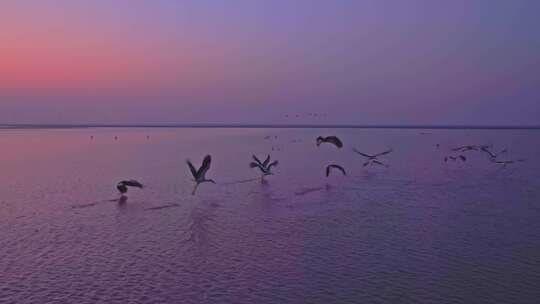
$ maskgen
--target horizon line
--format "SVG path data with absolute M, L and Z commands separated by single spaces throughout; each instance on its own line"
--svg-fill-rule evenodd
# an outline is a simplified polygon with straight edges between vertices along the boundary
M 81 128 L 285 128 L 305 128 L 322 129 L 326 128 L 339 129 L 433 129 L 507 129 L 511 130 L 516 129 L 540 129 L 540 125 L 428 125 L 424 125 L 420 124 L 416 125 L 368 124 L 275 124 L 223 123 L 162 123 L 164 124 L 148 123 L 87 123 L 83 124 L 0 124 L 0 129 L 58 129 Z

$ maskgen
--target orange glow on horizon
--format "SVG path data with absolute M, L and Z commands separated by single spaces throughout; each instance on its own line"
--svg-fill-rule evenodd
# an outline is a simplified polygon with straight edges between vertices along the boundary
M 201 78 L 211 78 L 208 72 L 211 68 L 206 57 L 210 57 L 195 38 L 186 37 L 181 43 L 168 41 L 167 37 L 145 33 L 138 35 L 118 29 L 108 30 L 105 25 L 87 25 L 75 23 L 69 27 L 46 23 L 49 28 L 40 29 L 38 24 L 7 18 L 0 14 L 0 40 L 0 91 L 5 92 L 22 92 L 26 94 L 63 93 L 81 91 L 131 91 L 140 92 L 168 90 L 180 90 L 198 86 L 201 82 Z

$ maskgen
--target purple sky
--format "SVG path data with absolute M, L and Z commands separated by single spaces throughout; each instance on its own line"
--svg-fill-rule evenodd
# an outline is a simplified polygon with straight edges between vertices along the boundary
M 540 124 L 540 0 L 403 0 L 335 1 L 311 0 L 191 0 L 180 1 L 166 0 L 4 0 L 0 5 L 0 123 L 159 123 L 182 122 L 269 123 L 442 124 Z M 310 113 L 325 113 L 326 117 L 306 116 Z

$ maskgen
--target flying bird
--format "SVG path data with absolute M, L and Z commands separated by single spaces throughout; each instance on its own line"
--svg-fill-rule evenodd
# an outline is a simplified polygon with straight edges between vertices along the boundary
M 125 180 L 119 182 L 116 187 L 123 197 L 124 195 L 124 194 L 128 192 L 128 187 L 133 187 L 140 188 L 140 189 L 144 188 L 143 184 L 135 180 Z
M 326 167 L 326 177 L 329 177 L 330 173 L 331 173 L 332 169 L 336 169 L 342 172 L 342 174 L 346 176 L 347 175 L 345 169 L 342 167 L 338 165 L 334 164 L 331 164 Z
M 365 167 L 371 164 L 376 164 L 382 166 L 389 167 L 377 159 L 379 158 L 377 157 L 383 156 L 389 154 L 393 152 L 393 148 L 380 153 L 372 155 L 361 152 L 355 148 L 353 148 L 353 151 L 358 154 L 368 159 L 367 160 L 363 165 Z
M 186 160 L 186 162 L 189 168 L 191 173 L 193 176 L 196 183 L 191 195 L 195 195 L 197 189 L 199 185 L 199 184 L 203 183 L 208 182 L 215 184 L 216 184 L 214 180 L 210 179 L 206 179 L 205 175 L 210 168 L 211 162 L 211 157 L 210 155 L 206 155 L 201 166 L 197 171 L 191 162 L 190 160 Z
M 339 138 L 335 136 L 331 136 L 325 137 L 320 136 L 316 139 L 316 143 L 318 147 L 319 146 L 323 143 L 329 143 L 334 145 L 338 148 L 342 148 L 343 147 L 343 143 L 342 142 Z
M 254 161 L 255 162 L 250 162 L 250 168 L 259 168 L 262 173 L 261 180 L 262 183 L 264 181 L 264 177 L 268 175 L 274 175 L 271 171 L 272 167 L 276 166 L 280 163 L 277 160 L 271 163 L 270 162 L 271 159 L 269 154 L 267 157 L 262 163 L 254 154 L 252 157 Z

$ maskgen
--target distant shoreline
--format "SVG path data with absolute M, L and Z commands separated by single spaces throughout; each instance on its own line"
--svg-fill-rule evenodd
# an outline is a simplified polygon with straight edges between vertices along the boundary
M 540 129 L 540 125 L 532 126 L 517 126 L 513 125 L 509 126 L 477 125 L 372 125 L 350 124 L 233 124 L 211 123 L 180 123 L 178 124 L 0 124 L 0 130 L 27 129 L 72 129 L 95 128 L 253 128 L 251 129 L 262 128 L 293 129 L 424 129 L 439 129 L 462 130 L 468 129 L 489 130 L 525 130 L 529 129 L 533 130 Z

